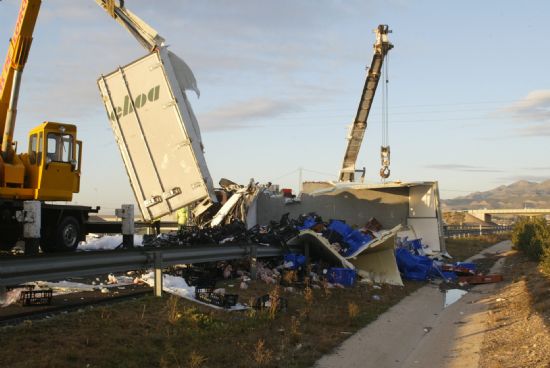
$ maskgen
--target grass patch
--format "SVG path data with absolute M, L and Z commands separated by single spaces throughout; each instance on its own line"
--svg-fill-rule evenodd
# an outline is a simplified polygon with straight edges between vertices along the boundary
M 275 291 L 288 300 L 289 306 L 286 312 L 274 312 L 269 309 L 263 311 L 231 312 L 219 311 L 168 295 L 161 298 L 147 296 L 140 299 L 92 309 L 2 329 L 0 339 L 4 352 L 0 358 L 0 366 L 9 367 L 185 367 L 309 367 L 320 357 L 329 352 L 351 334 L 370 322 L 404 297 L 424 284 L 408 281 L 404 287 L 383 285 L 381 290 L 366 284 L 347 289 L 307 289 L 290 292 L 279 289 Z M 240 291 L 240 299 L 245 301 L 252 296 L 270 292 L 269 287 L 260 282 L 254 282 L 249 289 Z M 373 300 L 372 295 L 380 295 L 381 301 Z
M 489 235 L 485 235 L 466 238 L 450 238 L 445 240 L 446 248 L 448 252 L 453 258 L 453 260 L 459 261 L 463 261 L 491 246 L 499 242 L 510 239 L 510 234 L 491 234 Z

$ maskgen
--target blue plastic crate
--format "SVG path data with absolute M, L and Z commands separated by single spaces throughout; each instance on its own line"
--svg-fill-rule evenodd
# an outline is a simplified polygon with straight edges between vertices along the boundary
M 307 217 L 302 226 L 298 226 L 297 229 L 301 231 L 302 230 L 310 229 L 311 228 L 317 224 L 316 220 L 312 217 Z
M 328 282 L 340 284 L 344 286 L 352 286 L 355 282 L 357 273 L 354 269 L 340 268 L 329 268 L 327 272 L 327 278 Z
M 305 265 L 306 261 L 306 257 L 301 254 L 289 253 L 285 255 L 284 254 L 284 259 L 285 263 L 288 262 L 293 262 L 293 266 L 289 268 L 291 269 L 297 269 L 300 267 Z
M 328 226 L 328 230 L 334 231 L 344 237 L 348 236 L 353 230 L 351 227 L 342 221 L 336 220 L 331 220 L 331 221 Z
M 357 230 L 353 230 L 348 236 L 344 238 L 345 244 L 346 242 L 349 247 L 346 252 L 346 256 L 354 253 L 365 244 L 370 242 L 374 238 L 368 234 L 364 234 Z
M 419 239 L 410 240 L 410 244 L 411 248 L 415 250 L 422 249 L 423 247 L 422 243 L 422 239 L 421 238 Z

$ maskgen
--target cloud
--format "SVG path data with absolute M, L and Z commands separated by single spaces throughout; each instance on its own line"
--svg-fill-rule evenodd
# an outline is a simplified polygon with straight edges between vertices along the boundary
M 550 124 L 549 126 L 547 122 L 546 124 L 535 124 L 521 129 L 520 132 L 522 136 L 532 137 L 545 136 L 550 136 Z
M 514 120 L 525 124 L 519 128 L 519 135 L 530 137 L 537 136 L 550 136 L 550 105 L 550 90 L 536 90 L 528 93 L 525 97 L 514 103 L 500 110 L 497 115 L 510 117 Z
M 300 106 L 294 102 L 281 100 L 276 100 L 265 98 L 255 98 L 247 101 L 242 101 L 228 105 L 223 106 L 205 113 L 198 117 L 201 127 L 204 131 L 210 131 L 236 129 L 248 128 L 261 125 L 261 120 L 263 120 L 283 115 L 289 112 L 296 112 L 301 110 Z
M 492 169 L 467 165 L 459 164 L 433 164 L 424 166 L 427 168 L 441 170 L 447 170 L 467 172 L 482 172 L 491 173 L 504 172 L 499 169 Z

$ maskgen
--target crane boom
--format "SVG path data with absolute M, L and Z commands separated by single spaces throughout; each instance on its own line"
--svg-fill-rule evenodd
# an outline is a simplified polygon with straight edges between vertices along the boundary
M 29 53 L 32 41 L 32 36 L 41 4 L 41 0 L 23 0 L 22 2 L 12 38 L 10 40 L 8 52 L 4 63 L 0 77 L 0 132 L 1 152 L 5 157 L 11 149 L 17 106 L 21 76 L 24 67 Z
M 114 0 L 96 0 L 96 3 L 106 10 L 109 14 L 131 34 L 137 39 L 139 43 L 149 51 L 153 51 L 164 45 L 165 39 L 158 34 L 157 31 L 150 26 L 136 15 L 126 8 L 124 6 L 124 1 L 120 1 L 119 5 L 116 4 Z
M 393 46 L 388 39 L 388 33 L 391 33 L 387 25 L 380 25 L 375 29 L 376 41 L 373 47 L 374 53 L 370 67 L 368 70 L 366 79 L 355 119 L 350 129 L 348 137 L 348 143 L 339 177 L 339 181 L 354 181 L 355 173 L 355 165 L 367 125 L 367 120 L 378 84 L 380 77 L 384 60 L 387 53 Z

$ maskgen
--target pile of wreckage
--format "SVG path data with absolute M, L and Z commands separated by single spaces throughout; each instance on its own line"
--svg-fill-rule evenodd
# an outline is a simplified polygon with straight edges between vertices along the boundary
M 252 244 L 282 247 L 286 253 L 283 258 L 258 261 L 256 278 L 266 283 L 291 288 L 297 285 L 319 288 L 324 287 L 351 287 L 358 281 L 396 285 L 403 285 L 402 279 L 421 281 L 438 279 L 449 285 L 488 282 L 487 276 L 477 275 L 476 264 L 460 262 L 447 263 L 441 254 L 427 256 L 422 239 L 408 239 L 401 224 L 385 231 L 377 218 L 371 218 L 361 229 L 351 226 L 342 220 L 332 219 L 325 221 L 316 213 L 304 214 L 293 220 L 287 212 L 278 221 L 271 221 L 266 225 L 255 225 L 249 228 L 246 224 L 247 209 L 261 190 L 257 185 L 252 183 L 246 187 L 233 186 L 233 193 L 221 208 L 225 207 L 223 219 L 218 218 L 215 226 L 210 226 L 216 217 L 205 225 L 183 227 L 179 231 L 144 237 L 144 247 L 155 247 L 172 245 L 229 244 Z M 189 286 L 195 287 L 194 300 L 225 308 L 231 308 L 237 306 L 238 294 L 225 294 L 225 289 L 216 289 L 216 280 L 237 278 L 240 289 L 247 289 L 252 276 L 249 262 L 241 260 L 233 263 L 225 261 L 207 265 L 191 265 L 180 270 L 178 275 L 184 278 Z M 270 303 L 270 295 L 264 295 L 256 300 L 255 307 Z

